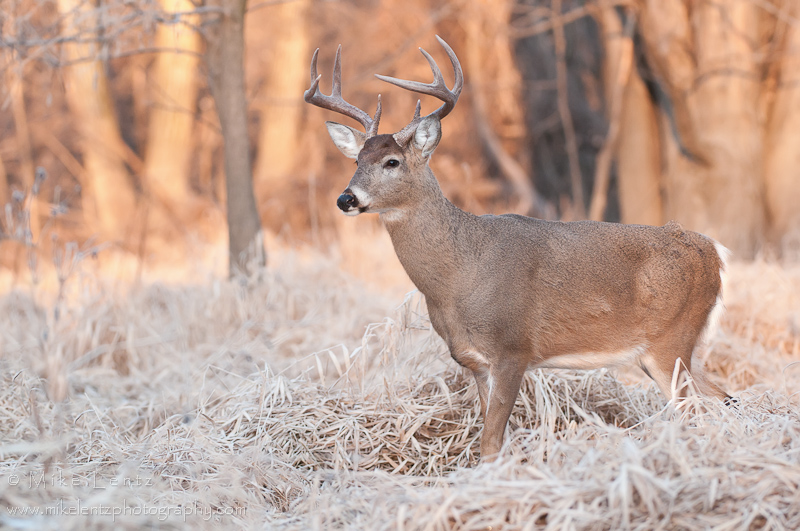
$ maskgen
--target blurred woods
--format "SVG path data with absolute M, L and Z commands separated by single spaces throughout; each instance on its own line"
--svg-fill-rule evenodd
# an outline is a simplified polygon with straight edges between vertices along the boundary
M 431 163 L 448 198 L 475 213 L 511 211 L 562 220 L 588 218 L 659 225 L 671 219 L 719 239 L 743 259 L 765 251 L 793 259 L 800 255 L 800 8 L 795 0 L 451 0 L 339 0 L 4 0 L 0 6 L 0 204 L 8 204 L 1 219 L 0 267 L 19 268 L 26 244 L 68 238 L 84 241 L 93 236 L 139 259 L 186 257 L 196 242 L 222 239 L 228 221 L 232 267 L 241 266 L 240 253 L 259 241 L 260 229 L 322 246 L 353 233 L 354 221 L 339 217 L 334 201 L 353 173 L 352 163 L 340 155 L 327 137 L 323 120 L 339 118 L 303 103 L 312 51 L 319 46 L 323 90 L 328 91 L 335 46 L 343 44 L 343 97 L 372 114 L 380 92 L 384 109 L 382 132 L 395 132 L 411 119 L 417 96 L 376 81 L 374 73 L 428 81 L 431 74 L 415 47 L 422 46 L 443 61 L 434 34 L 449 41 L 464 65 L 466 85 L 457 109 L 444 124 L 444 138 Z M 437 104 L 425 99 L 423 112 Z

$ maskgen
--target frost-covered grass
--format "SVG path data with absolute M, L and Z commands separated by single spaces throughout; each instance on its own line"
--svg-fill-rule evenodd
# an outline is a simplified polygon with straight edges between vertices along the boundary
M 228 281 L 212 275 L 193 283 L 120 282 L 88 263 L 71 272 L 62 291 L 19 285 L 0 296 L 0 527 L 24 529 L 257 528 L 274 529 L 798 529 L 800 519 L 800 267 L 733 263 L 722 327 L 708 348 L 707 374 L 740 400 L 737 410 L 697 396 L 693 414 L 671 408 L 650 382 L 636 373 L 535 371 L 528 374 L 513 414 L 504 453 L 496 463 L 479 464 L 476 453 L 482 424 L 473 380 L 451 360 L 442 341 L 431 330 L 418 294 L 402 299 L 378 293 L 344 273 L 326 258 L 283 251 L 258 281 Z

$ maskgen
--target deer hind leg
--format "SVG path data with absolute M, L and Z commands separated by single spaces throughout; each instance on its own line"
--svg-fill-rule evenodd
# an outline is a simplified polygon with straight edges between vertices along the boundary
M 702 365 L 698 359 L 693 367 L 692 360 L 696 340 L 692 341 L 680 338 L 682 334 L 676 334 L 669 338 L 652 344 L 647 353 L 640 358 L 640 366 L 650 378 L 654 380 L 664 395 L 669 399 L 686 396 L 688 387 L 685 383 L 686 376 L 690 376 L 692 383 L 700 393 L 726 400 L 730 399 L 729 395 L 706 378 L 702 371 Z M 673 397 L 673 382 L 676 375 L 677 387 Z
M 677 350 L 668 347 L 657 349 L 651 347 L 640 359 L 640 366 L 644 371 L 658 386 L 664 396 L 669 400 L 685 396 L 687 388 L 684 384 L 687 372 L 690 376 L 691 351 L 686 354 L 685 349 Z M 673 394 L 673 379 L 678 371 L 677 387 Z
M 693 377 L 701 393 L 708 396 L 713 396 L 718 398 L 723 401 L 726 405 L 736 405 L 736 400 L 718 386 L 706 378 L 700 361 L 698 360 L 692 371 Z

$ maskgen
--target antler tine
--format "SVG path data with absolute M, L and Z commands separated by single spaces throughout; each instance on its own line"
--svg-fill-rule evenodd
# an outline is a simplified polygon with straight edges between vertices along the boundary
M 375 76 L 382 80 L 408 90 L 436 97 L 444 102 L 438 109 L 426 116 L 436 115 L 441 120 L 454 109 L 463 87 L 463 73 L 459 62 L 451 47 L 437 35 L 437 39 L 446 51 L 454 69 L 455 75 L 455 83 L 452 90 L 448 89 L 440 69 L 431 55 L 421 48 L 419 49 L 430 65 L 435 80 L 429 84 L 380 75 Z
M 339 45 L 334 63 L 332 87 L 332 92 L 330 96 L 323 94 L 318 87 L 322 76 L 317 73 L 317 64 L 319 49 L 315 50 L 311 63 L 311 81 L 309 89 L 305 91 L 304 96 L 305 101 L 319 107 L 339 113 L 358 121 L 364 127 L 368 137 L 376 136 L 381 114 L 381 107 L 380 94 L 378 98 L 378 104 L 374 118 L 359 108 L 345 101 L 342 96 L 341 81 L 341 45 Z
M 450 46 L 437 35 L 436 37 L 447 53 L 455 73 L 455 82 L 452 90 L 448 89 L 441 72 L 433 58 L 424 49 L 420 49 L 430 66 L 434 76 L 434 81 L 428 84 L 380 75 L 376 75 L 379 79 L 408 90 L 433 96 L 445 102 L 440 107 L 425 117 L 436 115 L 440 120 L 450 113 L 455 106 L 463 87 L 463 72 L 458 59 Z M 400 131 L 393 135 L 397 143 L 401 146 L 407 144 L 422 119 L 420 115 L 421 103 L 418 99 L 414 119 Z
M 321 79 L 321 75 L 318 75 L 317 70 L 317 63 L 319 48 L 317 48 L 313 54 L 311 64 L 311 69 L 310 74 L 311 80 L 311 84 L 308 90 L 305 91 L 304 96 L 305 101 L 310 101 L 311 97 L 317 92 L 320 79 Z
M 405 80 L 383 75 L 376 75 L 376 77 L 384 81 L 408 90 L 421 93 L 435 96 L 442 100 L 445 95 L 444 91 L 447 91 L 446 84 L 442 75 L 441 71 L 435 61 L 430 54 L 423 49 L 419 48 L 420 52 L 424 55 L 428 62 L 434 76 L 434 82 L 427 84 L 420 82 Z
M 452 49 L 440 36 L 436 35 L 436 38 L 440 44 L 445 50 L 452 64 L 455 74 L 455 81 L 452 91 L 456 96 L 456 100 L 459 96 L 463 88 L 463 71 L 459 61 L 455 53 Z
M 373 119 L 371 125 L 367 131 L 368 138 L 377 135 L 378 127 L 382 111 L 381 99 L 381 95 L 378 93 L 378 101 L 376 111 Z
M 332 81 L 332 97 L 337 98 L 335 97 L 342 98 L 341 85 L 341 52 L 342 48 L 341 44 L 337 47 L 337 52 L 335 57 L 333 70 Z

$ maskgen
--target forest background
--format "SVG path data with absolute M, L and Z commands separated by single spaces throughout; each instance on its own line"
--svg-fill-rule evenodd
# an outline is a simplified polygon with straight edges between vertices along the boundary
M 0 204 L 7 205 L 2 225 L 0 267 L 23 274 L 33 246 L 41 252 L 58 239 L 103 243 L 140 262 L 184 260 L 202 242 L 222 241 L 227 211 L 232 267 L 239 267 L 261 231 L 326 249 L 377 223 L 377 219 L 343 220 L 333 203 L 352 173 L 351 164 L 335 150 L 321 123 L 332 114 L 303 103 L 312 51 L 319 46 L 323 89 L 330 90 L 330 70 L 337 45 L 342 43 L 344 97 L 371 113 L 381 92 L 384 106 L 383 132 L 397 131 L 410 120 L 417 95 L 392 88 L 372 77 L 377 73 L 427 81 L 431 72 L 415 48 L 421 46 L 446 63 L 433 35 L 439 34 L 458 52 L 467 83 L 456 112 L 444 123 L 444 138 L 431 163 L 449 199 L 475 213 L 510 211 L 553 219 L 596 219 L 659 225 L 671 219 L 719 239 L 743 260 L 760 254 L 796 260 L 800 254 L 800 149 L 800 5 L 792 0 L 554 0 L 353 1 L 137 0 L 4 0 L 0 13 Z M 436 103 L 423 98 L 424 111 Z

